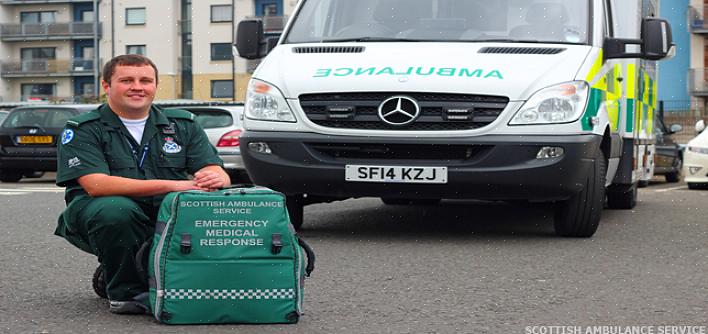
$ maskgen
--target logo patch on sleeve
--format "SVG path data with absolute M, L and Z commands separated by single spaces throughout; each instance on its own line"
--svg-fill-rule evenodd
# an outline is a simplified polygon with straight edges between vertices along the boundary
M 64 129 L 61 135 L 61 141 L 63 145 L 64 145 L 70 142 L 74 139 L 75 135 L 74 131 L 71 129 Z
M 68 167 L 73 168 L 71 167 L 76 167 L 81 165 L 81 162 L 79 158 L 78 157 L 74 157 L 74 158 L 69 159 L 67 165 L 68 163 Z

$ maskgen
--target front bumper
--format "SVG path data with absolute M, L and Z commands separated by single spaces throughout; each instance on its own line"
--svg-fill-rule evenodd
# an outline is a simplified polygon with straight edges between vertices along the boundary
M 688 183 L 708 183 L 708 154 L 695 153 L 687 149 L 684 153 L 684 160 L 683 169 L 684 181 Z
M 241 136 L 241 152 L 246 167 L 254 183 L 272 188 L 289 195 L 307 194 L 318 197 L 337 199 L 355 197 L 429 198 L 510 200 L 523 199 L 538 201 L 564 200 L 581 191 L 603 137 L 595 135 L 539 136 L 490 135 L 461 138 L 407 138 L 334 136 L 308 133 L 245 131 Z M 444 184 L 376 183 L 345 181 L 345 168 L 347 164 L 392 166 L 445 166 L 448 171 L 448 182 Z M 562 147 L 566 153 L 561 157 L 546 159 L 536 159 L 537 152 L 544 146 Z M 271 154 L 258 153 L 248 148 L 252 142 L 266 142 L 271 150 Z
M 245 167 L 240 152 L 219 152 L 219 156 L 222 160 L 224 164 L 224 169 L 229 170 L 234 170 L 238 171 L 245 170 Z
M 57 171 L 57 162 L 56 157 L 36 157 L 14 156 L 6 156 L 0 155 L 0 169 L 10 169 L 30 171 Z

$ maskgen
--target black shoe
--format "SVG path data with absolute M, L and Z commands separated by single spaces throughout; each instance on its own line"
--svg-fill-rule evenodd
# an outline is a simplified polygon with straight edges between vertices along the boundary
M 148 303 L 149 292 L 145 292 L 135 296 L 132 300 L 126 301 L 115 301 L 111 300 L 109 306 L 109 311 L 116 314 L 150 314 L 150 309 Z

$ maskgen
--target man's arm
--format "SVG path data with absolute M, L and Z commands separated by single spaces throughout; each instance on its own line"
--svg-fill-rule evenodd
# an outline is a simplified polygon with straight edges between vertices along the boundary
M 94 173 L 81 176 L 77 180 L 83 189 L 92 197 L 111 196 L 115 195 L 120 196 L 139 197 L 165 194 L 169 192 L 189 190 L 209 190 L 209 187 L 199 187 L 194 180 L 141 180 L 108 175 L 99 173 Z

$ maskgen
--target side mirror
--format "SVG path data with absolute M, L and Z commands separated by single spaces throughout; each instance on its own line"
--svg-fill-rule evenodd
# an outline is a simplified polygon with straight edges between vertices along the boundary
M 236 35 L 236 47 L 240 57 L 248 59 L 258 59 L 264 57 L 263 47 L 264 43 L 264 35 L 263 24 L 261 20 L 244 20 L 239 23 Z
M 676 50 L 672 38 L 670 24 L 664 19 L 648 17 L 643 19 L 642 24 L 641 39 L 631 39 L 609 38 L 605 39 L 603 49 L 605 59 L 624 58 L 639 58 L 649 60 L 659 60 L 674 57 Z
M 679 124 L 672 124 L 670 127 L 670 133 L 676 133 L 682 131 L 682 126 Z
M 700 120 L 696 123 L 695 128 L 696 132 L 699 133 L 703 132 L 705 130 L 706 126 L 704 121 L 702 120 Z
M 642 40 L 642 50 L 643 58 L 649 60 L 659 60 L 675 55 L 675 46 L 672 40 L 672 34 L 670 24 L 665 19 L 651 18 L 644 18 L 642 24 L 641 38 Z

